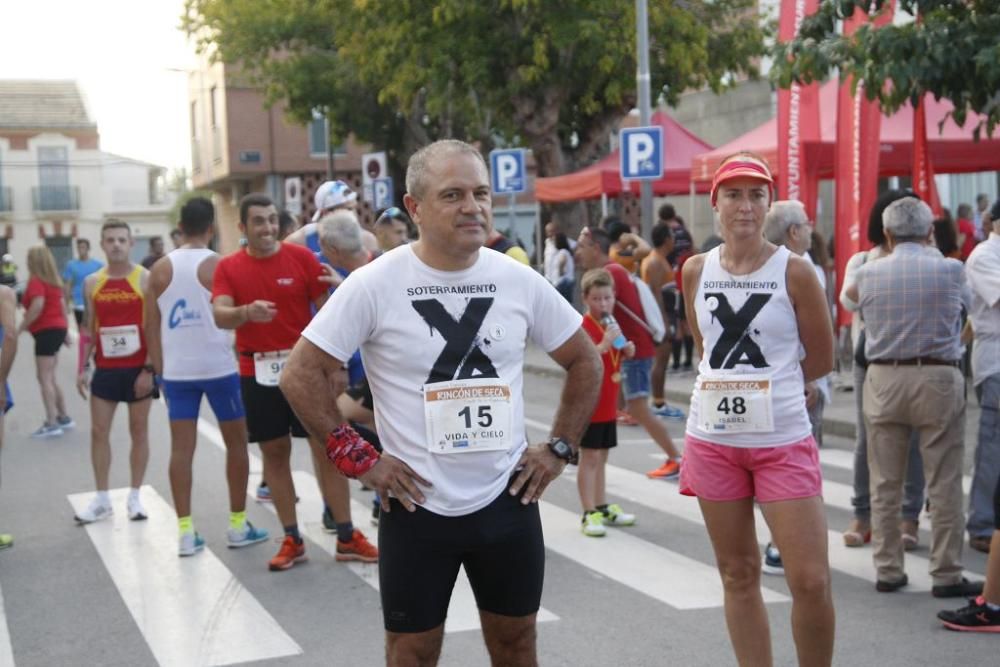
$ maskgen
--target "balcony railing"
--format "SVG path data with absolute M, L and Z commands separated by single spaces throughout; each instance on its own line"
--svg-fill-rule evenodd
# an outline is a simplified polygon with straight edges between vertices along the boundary
M 38 212 L 65 211 L 76 211 L 80 210 L 79 197 L 79 188 L 75 186 L 37 186 L 32 188 L 34 210 Z
M 0 213 L 5 213 L 13 211 L 13 202 L 11 188 L 9 187 L 0 187 Z

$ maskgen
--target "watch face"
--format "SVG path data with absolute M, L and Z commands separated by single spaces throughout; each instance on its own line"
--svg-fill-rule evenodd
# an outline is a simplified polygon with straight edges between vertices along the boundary
M 572 454 L 572 449 L 566 442 L 560 439 L 550 442 L 550 448 L 557 457 L 568 459 Z

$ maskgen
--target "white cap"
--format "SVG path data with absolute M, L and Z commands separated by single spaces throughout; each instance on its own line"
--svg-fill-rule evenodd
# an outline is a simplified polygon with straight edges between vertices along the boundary
M 324 211 L 340 206 L 353 201 L 357 199 L 357 194 L 343 181 L 337 180 L 335 181 L 327 181 L 320 185 L 315 194 L 314 201 L 316 210 L 312 218 L 313 223 L 318 221 Z

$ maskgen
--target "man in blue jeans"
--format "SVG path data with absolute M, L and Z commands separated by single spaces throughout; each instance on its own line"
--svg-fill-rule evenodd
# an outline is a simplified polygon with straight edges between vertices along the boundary
M 1000 474 L 1000 225 L 1000 199 L 988 212 L 984 213 L 984 230 L 990 230 L 988 238 L 974 249 L 966 265 L 966 276 L 972 291 L 972 305 L 969 313 L 975 337 L 972 356 L 973 379 L 981 411 L 967 526 L 970 548 L 989 553 L 995 518 L 992 500 L 993 488 Z

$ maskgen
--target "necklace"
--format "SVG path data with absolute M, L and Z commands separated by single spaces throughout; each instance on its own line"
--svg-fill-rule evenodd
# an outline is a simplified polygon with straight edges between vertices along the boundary
M 759 261 L 770 244 L 766 240 L 763 241 L 760 249 L 750 265 L 750 270 L 740 274 L 740 276 L 746 276 L 751 274 L 760 269 L 757 265 Z M 720 256 L 719 261 L 720 265 L 733 281 L 737 280 L 732 271 L 726 267 L 723 260 L 729 257 L 727 252 L 727 257 L 723 257 L 722 251 L 726 249 L 726 247 L 724 243 L 720 250 Z

